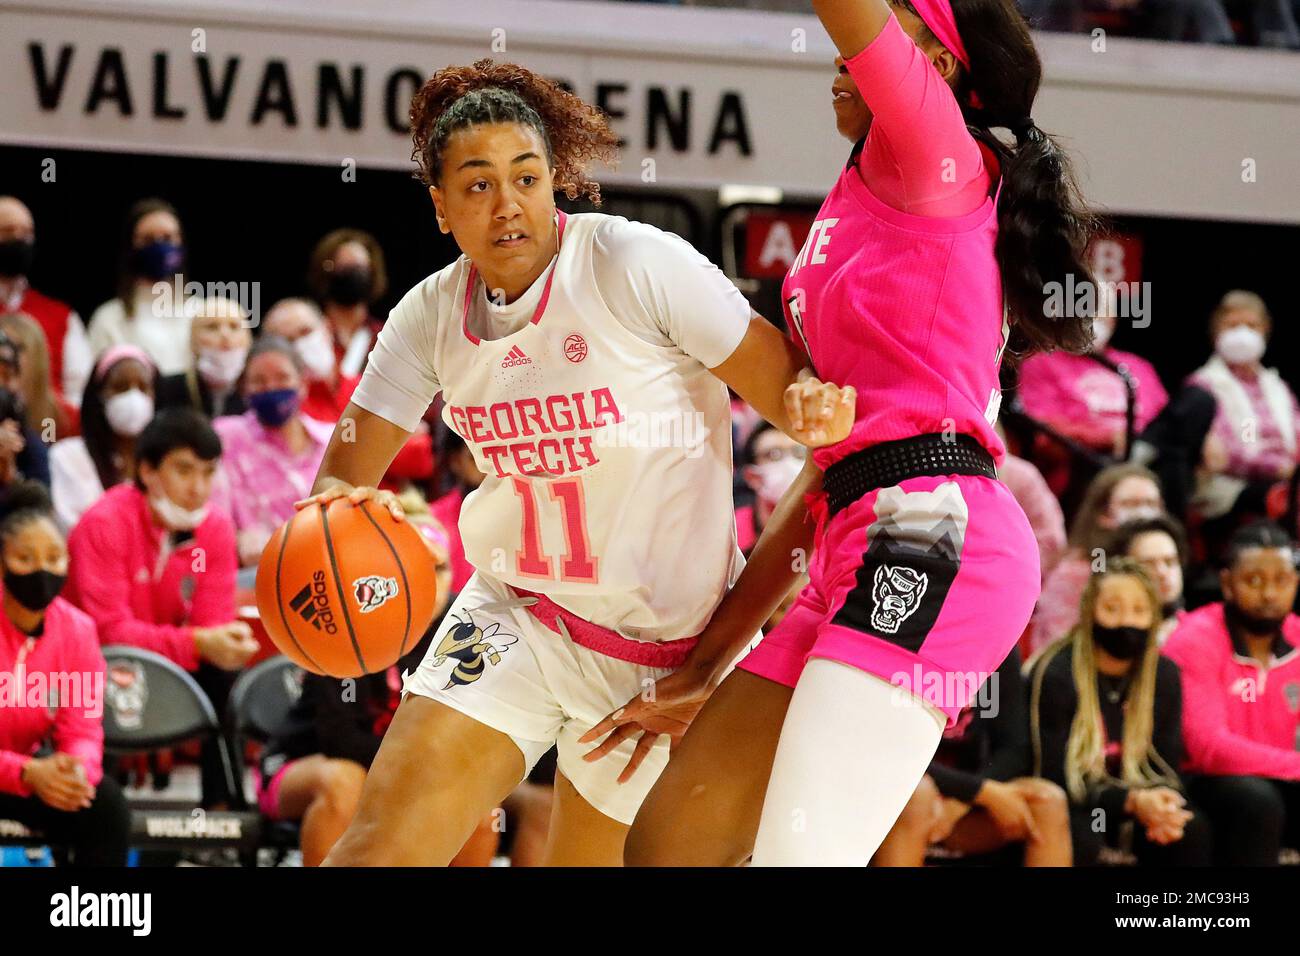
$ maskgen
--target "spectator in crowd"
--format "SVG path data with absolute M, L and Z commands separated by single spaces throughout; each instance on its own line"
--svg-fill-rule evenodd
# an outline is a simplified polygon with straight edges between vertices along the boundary
M 118 270 L 118 285 L 115 297 L 102 304 L 92 314 L 88 330 L 91 353 L 98 356 L 115 344 L 133 344 L 146 351 L 164 376 L 182 372 L 191 364 L 189 321 L 183 297 L 175 294 L 176 285 L 184 286 L 185 247 L 179 215 L 172 205 L 160 199 L 144 199 L 132 206 L 127 215 Z M 165 294 L 155 294 L 152 287 L 161 281 L 170 287 Z
M 1207 553 L 1218 554 L 1234 529 L 1252 519 L 1266 516 L 1268 491 L 1277 483 L 1286 481 L 1293 475 L 1300 452 L 1297 438 L 1300 414 L 1293 391 L 1276 371 L 1262 365 L 1272 324 L 1267 307 L 1257 294 L 1239 290 L 1227 293 L 1213 312 L 1210 328 L 1215 354 L 1189 378 L 1166 414 L 1154 423 L 1144 439 L 1157 449 L 1157 469 L 1189 498 L 1189 509 L 1201 519 Z
M 763 421 L 750 431 L 742 453 L 742 478 L 754 494 L 754 504 L 736 508 L 738 547 L 746 556 L 752 550 L 769 518 L 784 494 L 804 467 L 807 449 L 767 422 Z
M 384 256 L 377 239 L 369 233 L 354 229 L 338 229 L 329 233 L 318 242 L 311 256 L 307 284 L 321 306 L 330 333 L 340 372 L 345 377 L 359 377 L 382 323 L 370 314 L 370 307 L 387 293 L 387 276 Z
M 69 560 L 65 542 L 54 521 L 48 492 L 38 484 L 26 481 L 10 491 L 12 508 L 0 523 L 0 565 L 3 571 L 3 594 L 0 601 L 0 669 L 23 682 L 12 704 L 0 708 L 0 818 L 13 819 L 39 830 L 57 845 L 70 846 L 71 862 L 77 865 L 125 865 L 130 818 L 124 795 L 115 781 L 103 775 L 103 708 L 106 667 L 93 620 L 58 595 L 67 577 Z M 52 739 L 54 749 L 45 756 L 36 756 L 44 741 Z M 36 702 L 28 689 L 43 686 L 46 690 Z M 72 699 L 59 698 L 61 689 Z
M 472 452 L 458 434 L 449 428 L 442 431 L 440 457 L 453 486 L 431 504 L 432 513 L 446 530 L 449 536 L 449 556 L 452 572 L 451 588 L 453 593 L 459 593 L 468 581 L 474 570 L 465 557 L 459 526 L 459 516 L 465 497 L 481 484 L 485 476 L 478 467 Z
M 1184 616 L 1184 570 L 1188 561 L 1185 533 L 1177 520 L 1165 514 L 1125 522 L 1117 529 L 1107 547 L 1107 553 L 1130 557 L 1142 567 L 1155 585 L 1161 602 L 1160 614 L 1161 621 L 1157 629 L 1157 642 L 1162 646 Z
M 283 338 L 293 345 L 304 365 L 308 389 L 303 405 L 304 414 L 333 425 L 344 411 L 359 380 L 358 376 L 344 376 L 339 371 L 331 334 L 319 309 L 309 300 L 289 297 L 274 304 L 264 317 L 263 333 Z
M 252 340 L 247 311 L 235 301 L 219 297 L 212 297 L 193 304 L 189 309 L 192 314 L 190 329 L 191 362 L 184 371 L 161 377 L 158 382 L 156 404 L 159 409 L 174 407 L 193 407 L 212 419 L 222 415 L 241 415 L 246 409 L 238 386 L 238 378 L 243 371 Z
M 341 374 L 332 348 L 330 333 L 319 310 L 308 300 L 291 298 L 278 301 L 267 314 L 263 324 L 263 333 L 281 337 L 292 343 L 304 363 L 307 389 L 302 408 L 305 415 L 334 425 L 345 411 L 360 378 Z M 423 425 L 401 448 L 379 486 L 389 490 L 399 490 L 408 482 L 426 482 L 432 475 L 435 467 L 431 435 Z
M 1030 462 L 1008 451 L 998 471 L 1000 480 L 1006 485 L 1022 508 L 1033 530 L 1040 554 L 1040 570 L 1044 582 L 1066 549 L 1067 540 L 1064 517 L 1059 500 L 1052 492 L 1041 472 Z M 995 428 L 1005 444 L 1006 437 L 1000 422 Z
M 1105 552 L 1106 540 L 1110 533 L 1127 521 L 1155 516 L 1164 512 L 1160 487 L 1153 473 L 1139 465 L 1121 464 L 1102 469 L 1089 485 L 1073 523 L 1068 541 L 1069 548 L 1046 579 L 1030 625 L 1028 646 L 1032 654 L 1068 631 L 1076 623 L 1080 599 L 1098 560 Z
M 1020 7 L 1032 29 L 1069 32 L 1081 31 L 1084 26 L 1082 0 L 1019 0 Z
M 1094 321 L 1094 343 L 1091 351 L 1080 356 L 1060 350 L 1029 356 L 1021 366 L 1018 393 L 1028 414 L 1089 448 L 1120 459 L 1126 457 L 1126 418 L 1128 395 L 1121 368 L 1135 384 L 1135 434 L 1142 431 L 1168 402 L 1168 396 L 1152 365 L 1138 355 L 1113 348 L 1109 343 L 1117 323 L 1114 308 L 1104 303 Z
M 1090 579 L 1081 603 L 1077 626 L 1029 662 L 1029 708 L 1033 772 L 1064 787 L 1068 794 L 1075 865 L 1094 865 L 1105 847 L 1120 849 L 1131 824 L 1131 850 L 1141 864 L 1202 865 L 1210 860 L 1210 832 L 1204 816 L 1188 805 L 1177 769 L 1183 758 L 1182 729 L 1183 709 L 1178 667 L 1160 654 L 1155 639 L 1160 603 L 1155 588 L 1139 565 L 1127 558 L 1114 557 Z
M 1221 580 L 1224 600 L 1187 614 L 1165 644 L 1164 653 L 1181 668 L 1189 793 L 1210 818 L 1215 830 L 1216 863 L 1223 865 L 1275 865 L 1282 846 L 1300 847 L 1300 656 L 1300 619 L 1292 612 L 1297 590 L 1294 542 L 1280 527 L 1265 521 L 1244 526 L 1231 539 Z
M 0 333 L 16 347 L 18 363 L 16 367 L 6 364 L 0 367 L 0 385 L 20 395 L 27 412 L 26 427 L 46 444 L 75 433 L 78 416 L 77 409 L 62 401 L 50 383 L 49 356 L 44 332 L 34 319 L 22 313 L 0 314 Z
M 259 648 L 248 625 L 236 618 L 236 554 L 234 529 L 230 517 L 209 505 L 210 490 L 222 449 L 218 436 L 201 412 L 187 408 L 163 410 L 139 435 L 137 473 L 133 482 L 123 482 L 107 490 L 79 521 L 68 539 L 71 558 L 68 598 L 95 620 L 102 643 L 134 645 L 161 654 L 192 672 L 221 712 L 228 695 L 232 672 L 242 668 Z M 201 765 L 204 802 L 215 807 L 229 800 L 217 749 L 206 746 Z
M 288 340 L 264 333 L 249 353 L 242 381 L 243 396 L 249 410 L 240 415 L 219 418 L 213 423 L 224 451 L 212 498 L 217 509 L 233 517 L 240 566 L 253 570 L 273 533 L 296 513 L 292 503 L 308 496 L 334 427 L 304 415 L 300 409 L 306 392 L 303 361 Z
M 923 866 L 927 848 L 934 844 L 965 856 L 984 855 L 1013 844 L 1023 845 L 1025 866 L 1068 866 L 1072 865 L 1069 803 L 1063 788 L 1047 780 L 1027 776 L 1030 759 L 1025 706 L 1025 691 L 1019 654 L 1014 649 L 953 726 L 946 729 L 930 768 L 872 861 L 876 866 Z
M 28 410 L 20 392 L 20 353 L 15 343 L 0 330 L 0 486 L 6 487 L 23 478 L 30 478 L 48 487 L 50 480 L 47 450 L 39 434 L 32 431 L 28 424 Z
M 35 290 L 28 281 L 35 253 L 35 223 L 30 210 L 19 200 L 11 196 L 0 196 L 0 312 L 18 312 L 32 317 L 44 332 L 49 354 L 50 385 L 58 401 L 65 402 L 74 409 L 79 405 L 91 370 L 93 355 L 82 320 L 67 304 L 46 296 Z
M 81 435 L 57 441 L 49 451 L 51 487 L 56 514 L 62 528 L 70 530 L 86 510 L 97 501 L 106 490 L 135 477 L 137 437 L 154 415 L 154 397 L 158 374 L 151 358 L 141 349 L 132 345 L 119 345 L 109 349 L 98 360 L 82 401 L 81 414 Z

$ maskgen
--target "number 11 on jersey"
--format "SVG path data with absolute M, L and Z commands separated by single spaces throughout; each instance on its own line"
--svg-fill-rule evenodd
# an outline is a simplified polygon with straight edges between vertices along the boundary
M 560 508 L 567 551 L 560 557 L 558 581 L 597 584 L 599 559 L 592 555 L 586 521 L 585 496 L 581 478 L 547 481 L 550 500 Z M 532 481 L 515 475 L 512 479 L 513 490 L 520 499 L 522 515 L 521 528 L 522 536 L 521 547 L 516 552 L 516 571 L 520 576 L 555 580 L 554 562 L 543 550 L 539 508 Z

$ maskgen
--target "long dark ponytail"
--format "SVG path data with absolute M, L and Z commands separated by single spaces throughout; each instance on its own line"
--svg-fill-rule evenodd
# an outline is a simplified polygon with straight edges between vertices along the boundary
M 1000 161 L 1002 185 L 998 209 L 999 232 L 996 253 L 1012 323 L 1011 353 L 1054 350 L 1087 351 L 1093 342 L 1092 314 L 1076 314 L 1074 309 L 1051 310 L 1047 307 L 1053 282 L 1065 288 L 1071 275 L 1075 286 L 1094 280 L 1086 258 L 1088 243 L 1098 227 L 1095 218 L 1082 199 L 1069 158 L 1052 137 L 1028 122 L 1042 77 L 1042 66 L 1026 21 L 1013 0 L 950 0 L 957 26 L 970 60 L 970 71 L 962 70 L 955 90 L 973 137 L 988 146 Z M 991 131 L 1003 127 L 1014 134 L 1017 144 L 1010 147 Z

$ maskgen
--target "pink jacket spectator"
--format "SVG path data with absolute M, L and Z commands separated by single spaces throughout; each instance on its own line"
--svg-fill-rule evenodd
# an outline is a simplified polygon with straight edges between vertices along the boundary
M 234 528 L 230 518 L 214 507 L 186 542 L 172 547 L 169 533 L 154 523 L 146 495 L 133 484 L 124 483 L 111 488 L 83 516 L 69 536 L 70 567 L 67 596 L 94 619 L 102 644 L 129 644 L 159 653 L 192 671 L 200 664 L 191 628 L 226 624 L 236 618 L 236 557 Z
M 1097 449 L 1109 450 L 1125 426 L 1126 392 L 1122 381 L 1116 373 L 1087 356 L 1056 351 L 1033 355 L 1021 365 L 1019 394 L 1028 413 Z M 1101 352 L 1110 361 L 1127 366 L 1137 385 L 1135 417 L 1135 430 L 1140 432 L 1168 402 L 1168 395 L 1151 364 L 1135 354 L 1108 347 Z
M 16 629 L 6 616 L 0 613 L 0 672 L 10 684 L 0 702 L 0 792 L 29 797 L 33 791 L 21 782 L 21 770 L 46 738 L 52 736 L 55 750 L 81 759 L 89 784 L 98 785 L 102 777 L 104 683 L 106 667 L 92 618 L 59 597 L 47 609 L 42 636 L 31 638 Z M 78 694 L 80 699 L 67 700 L 51 699 L 50 691 Z M 37 694 L 36 706 L 30 706 L 29 689 Z M 51 675 L 36 680 L 34 675 Z
M 1255 776 L 1294 781 L 1300 780 L 1300 753 L 1297 749 L 1300 718 L 1300 617 L 1291 614 L 1283 621 L 1282 634 L 1273 650 L 1273 662 L 1266 668 L 1235 643 L 1226 626 L 1221 602 L 1189 612 L 1164 644 L 1163 653 L 1180 665 L 1183 689 L 1183 727 L 1187 754 L 1186 769 L 1194 773 Z
M 465 494 L 460 488 L 456 488 L 435 500 L 430 506 L 431 513 L 444 526 L 449 538 L 449 557 L 452 573 L 452 591 L 459 594 L 474 572 L 474 567 L 466 560 L 459 528 L 459 517 Z
M 1035 610 L 1030 623 L 1027 651 L 1032 654 L 1069 631 L 1078 621 L 1081 599 L 1091 573 L 1090 561 L 1075 552 L 1067 552 L 1059 560 L 1051 573 L 1047 575 Z
M 999 470 L 999 477 L 1010 489 L 1029 521 L 1038 544 L 1042 577 L 1045 581 L 1064 551 L 1067 543 L 1067 536 L 1062 509 L 1043 476 L 1032 463 L 1008 453 Z

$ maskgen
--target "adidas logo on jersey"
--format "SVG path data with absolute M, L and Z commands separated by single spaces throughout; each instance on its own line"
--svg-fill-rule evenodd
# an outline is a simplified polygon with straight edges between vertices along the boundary
M 501 364 L 503 368 L 532 364 L 532 360 L 526 356 L 518 346 L 514 346 L 509 352 Z

